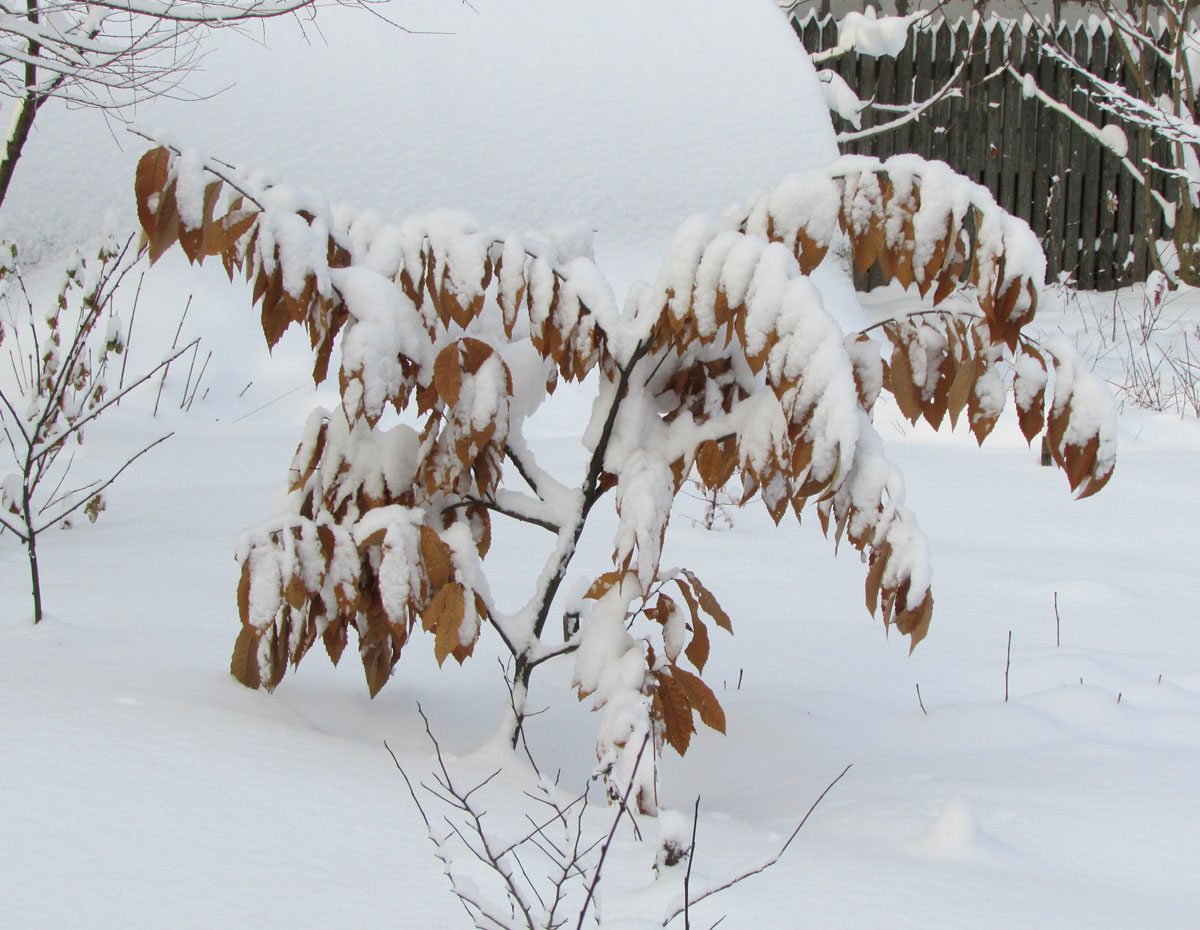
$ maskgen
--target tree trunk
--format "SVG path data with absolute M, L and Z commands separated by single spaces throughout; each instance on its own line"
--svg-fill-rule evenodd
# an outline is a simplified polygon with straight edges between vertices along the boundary
M 43 614 L 39 571 L 36 544 L 36 533 L 33 525 L 30 495 L 26 493 L 23 507 L 26 533 L 27 533 L 26 546 L 29 561 L 34 609 L 34 623 L 38 624 L 42 620 Z
M 19 110 L 13 122 L 12 130 L 6 141 L 3 158 L 0 162 L 0 208 L 3 205 L 11 180 L 24 145 L 30 133 L 40 102 L 34 94 L 28 94 L 17 103 Z
M 4 157 L 0 163 L 0 208 L 3 205 L 14 171 L 39 109 L 45 98 L 37 93 L 37 67 L 35 63 L 41 51 L 40 43 L 30 39 L 27 46 L 28 60 L 25 66 L 25 95 L 17 104 L 18 109 L 13 120 L 9 134 L 5 141 Z M 36 26 L 41 18 L 37 0 L 27 0 L 26 19 Z

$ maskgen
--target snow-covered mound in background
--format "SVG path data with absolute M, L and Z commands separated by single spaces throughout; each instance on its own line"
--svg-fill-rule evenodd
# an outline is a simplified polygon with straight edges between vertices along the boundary
M 267 25 L 266 46 L 230 30 L 213 36 L 203 72 L 190 78 L 184 89 L 199 95 L 230 89 L 200 101 L 159 100 L 131 114 L 133 123 L 230 161 L 276 172 L 279 178 L 393 217 L 447 206 L 469 210 L 489 225 L 545 229 L 576 223 L 596 232 L 597 248 L 629 254 L 652 242 L 660 255 L 675 225 L 695 211 L 719 212 L 790 171 L 825 163 L 837 156 L 832 130 L 810 63 L 779 11 L 767 0 L 519 0 L 476 0 L 471 5 L 438 0 L 396 0 L 377 9 L 410 31 L 394 28 L 362 9 L 322 9 L 316 29 L 283 22 Z M 92 112 L 44 110 L 1 215 L 0 234 L 19 238 L 36 251 L 95 235 L 108 207 L 130 221 L 133 164 L 148 144 Z M 649 261 L 639 274 L 651 275 L 655 262 Z

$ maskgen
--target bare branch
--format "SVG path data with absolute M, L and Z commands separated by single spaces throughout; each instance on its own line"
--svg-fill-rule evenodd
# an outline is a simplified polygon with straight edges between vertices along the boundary
M 434 747 L 442 777 L 439 781 L 458 803 L 460 807 L 471 819 L 471 831 L 478 839 L 482 850 L 477 850 L 467 842 L 456 824 L 450 823 L 455 832 L 473 853 L 501 878 L 511 899 L 520 910 L 530 930 L 535 930 L 536 926 L 528 904 L 516 883 L 510 870 L 504 866 L 499 855 L 492 850 L 482 823 L 483 814 L 475 811 L 469 803 L 468 797 L 459 792 L 454 786 L 438 742 L 432 732 L 428 718 L 418 702 L 417 708 L 424 724 L 427 735 Z
M 623 814 L 627 808 L 630 796 L 635 782 L 642 757 L 650 740 L 650 736 L 648 732 L 643 739 L 632 768 L 628 784 L 624 793 L 617 803 L 619 807 L 606 838 L 601 848 L 599 860 L 593 872 L 592 880 L 588 888 L 587 895 L 576 926 L 576 930 L 581 930 L 589 907 L 594 899 L 595 891 L 601 876 L 604 863 L 611 846 Z
M 540 835 L 545 838 L 544 830 L 552 823 L 563 820 L 566 814 L 578 804 L 586 801 L 587 793 L 586 790 L 563 808 L 555 807 L 556 814 L 540 824 L 536 823 L 531 816 L 526 818 L 534 825 L 533 830 L 509 846 L 497 853 L 497 857 L 501 857 L 512 850 L 520 846 L 534 837 Z
M 165 358 L 155 367 L 140 377 L 126 388 L 106 400 L 91 411 L 85 416 L 73 422 L 69 426 L 53 436 L 40 441 L 37 448 L 40 455 L 40 449 L 48 449 L 76 433 L 85 425 L 94 420 L 110 407 L 116 403 L 192 347 L 194 340 Z
M 411 781 L 385 739 L 384 746 L 404 780 L 415 805 L 428 831 L 431 828 L 428 818 L 416 794 Z
M 450 513 L 455 510 L 473 507 L 480 507 L 518 521 L 543 528 L 556 535 L 561 532 L 561 527 L 547 519 L 527 514 L 502 506 L 494 501 L 490 501 L 472 497 L 468 497 L 462 500 L 453 502 L 443 507 L 443 513 Z
M 770 868 L 780 860 L 818 805 L 839 781 L 845 776 L 852 766 L 852 763 L 830 782 L 813 803 L 777 853 L 769 860 L 762 865 L 709 890 L 672 912 L 661 924 L 664 928 L 684 912 L 686 907 L 693 903 L 698 903 Z
M 61 513 L 57 514 L 35 529 L 34 533 L 39 533 L 51 527 L 60 523 L 78 510 L 87 505 L 90 499 L 112 485 L 121 474 L 140 457 L 155 447 L 173 436 L 173 432 L 161 437 L 145 447 L 126 461 L 123 465 L 97 488 L 88 491 L 88 497 L 79 501 Z

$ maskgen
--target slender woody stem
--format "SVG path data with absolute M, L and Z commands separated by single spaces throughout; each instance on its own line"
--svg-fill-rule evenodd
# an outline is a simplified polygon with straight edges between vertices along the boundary
M 557 558 L 557 565 L 543 588 L 533 629 L 533 642 L 539 641 L 549 616 L 550 609 L 575 552 L 590 510 L 604 493 L 601 483 L 605 458 L 613 433 L 619 408 L 626 395 L 633 369 L 651 351 L 652 339 L 639 342 L 626 365 L 619 367 L 619 377 L 600 437 L 592 456 L 582 490 L 580 510 L 573 527 L 560 530 L 560 544 L 552 558 Z M 531 674 L 537 663 L 527 651 L 515 657 L 514 680 L 526 694 Z M 515 749 L 524 713 L 523 706 L 518 708 L 511 743 Z

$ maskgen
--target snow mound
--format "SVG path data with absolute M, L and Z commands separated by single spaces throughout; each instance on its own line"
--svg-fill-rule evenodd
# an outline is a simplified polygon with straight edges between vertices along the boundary
M 973 860 L 994 850 L 996 843 L 983 832 L 978 823 L 974 809 L 968 801 L 962 798 L 951 798 L 941 809 L 926 832 L 911 846 L 914 852 L 931 858 L 961 860 Z
M 681 220 L 695 211 L 716 213 L 790 171 L 825 164 L 837 156 L 830 120 L 811 64 L 781 13 L 769 1 L 699 0 L 685 4 L 663 0 L 524 0 L 518 5 L 489 0 L 460 5 L 437 0 L 396 0 L 378 9 L 410 32 L 390 27 L 362 9 L 324 8 L 307 40 L 292 23 L 269 24 L 265 46 L 230 31 L 211 36 L 205 70 L 185 87 L 196 95 L 226 91 L 199 101 L 158 100 L 131 114 L 134 123 L 227 160 L 276 171 L 288 182 L 397 217 L 447 206 L 469 210 L 487 224 L 542 229 L 574 223 L 598 232 L 598 245 L 662 243 Z M 109 207 L 131 219 L 133 164 L 148 144 L 91 113 L 46 108 L 18 170 L 0 233 L 40 242 L 94 236 Z

